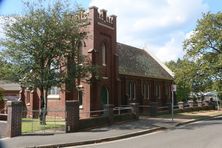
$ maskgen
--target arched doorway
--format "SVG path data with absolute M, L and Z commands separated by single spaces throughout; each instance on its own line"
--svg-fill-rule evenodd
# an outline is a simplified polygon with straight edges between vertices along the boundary
M 100 95 L 101 103 L 102 105 L 109 104 L 109 93 L 107 88 L 103 86 L 101 90 L 101 97 Z

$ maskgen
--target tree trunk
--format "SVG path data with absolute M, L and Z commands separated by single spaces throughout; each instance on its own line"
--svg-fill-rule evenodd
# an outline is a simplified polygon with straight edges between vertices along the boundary
M 42 86 L 40 90 L 41 105 L 40 114 L 39 113 L 40 123 L 42 125 L 46 125 L 46 121 L 47 109 L 47 92 L 49 91 L 45 90 Z

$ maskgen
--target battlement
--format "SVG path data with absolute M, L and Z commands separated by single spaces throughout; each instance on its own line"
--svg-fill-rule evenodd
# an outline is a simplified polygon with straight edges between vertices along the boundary
M 104 22 L 107 23 L 113 24 L 114 22 L 114 16 L 113 15 L 109 16 L 107 16 L 107 10 L 101 9 L 99 13 L 99 19 Z
M 93 6 L 89 8 L 90 12 L 94 13 L 94 17 L 98 19 L 98 23 L 99 22 L 103 24 L 107 25 L 111 27 L 114 27 L 116 24 L 116 17 L 117 16 L 113 15 L 108 16 L 107 14 L 107 10 L 103 9 L 102 8 L 99 12 L 98 9 L 98 8 L 94 6 Z

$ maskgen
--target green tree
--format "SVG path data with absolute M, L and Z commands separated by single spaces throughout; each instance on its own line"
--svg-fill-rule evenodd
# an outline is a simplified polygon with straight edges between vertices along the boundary
M 0 80 L 8 80 L 14 82 L 19 82 L 19 78 L 18 71 L 19 71 L 17 66 L 2 59 L 4 59 L 1 55 L 0 57 Z
M 194 87 L 196 76 L 197 78 L 196 72 L 196 68 L 195 63 L 190 61 L 186 59 L 179 59 L 175 62 L 176 61 L 171 61 L 165 64 L 174 72 L 175 76 L 175 82 L 177 86 L 177 92 L 176 90 L 177 100 L 180 101 L 185 101 L 188 99 L 189 95 L 193 90 L 193 85 Z
M 222 83 L 222 13 L 220 12 L 219 12 L 215 14 L 211 13 L 207 13 L 203 14 L 203 17 L 197 21 L 197 25 L 193 32 L 193 33 L 189 38 L 184 41 L 184 48 L 186 52 L 186 56 L 194 61 L 198 66 L 199 67 L 197 72 L 200 76 L 202 81 L 199 81 L 199 83 L 204 83 L 200 85 L 204 86 L 205 84 L 205 88 L 208 89 L 213 86 L 209 84 L 214 84 L 214 88 L 217 88 L 221 90 L 216 90 L 218 91 L 222 91 L 220 87 L 215 87 L 215 85 L 220 84 Z
M 87 19 L 82 19 L 78 17 L 83 10 L 77 6 L 74 10 L 70 8 L 69 4 L 58 1 L 53 4 L 46 7 L 44 6 L 42 0 L 37 3 L 26 3 L 27 11 L 23 16 L 10 17 L 10 21 L 6 23 L 5 31 L 6 39 L 0 43 L 5 47 L 4 53 L 6 60 L 11 62 L 13 64 L 19 66 L 19 71 L 21 82 L 34 88 L 38 88 L 40 91 L 41 105 L 40 124 L 46 124 L 45 119 L 47 112 L 47 100 L 48 90 L 53 86 L 60 86 L 66 82 L 67 82 L 66 89 L 67 92 L 73 92 L 73 89 L 76 89 L 76 84 L 80 78 L 87 77 L 90 72 L 93 68 L 89 64 L 84 56 L 81 56 L 80 50 L 79 48 L 82 42 L 86 37 L 86 33 L 84 32 L 84 28 L 87 24 Z

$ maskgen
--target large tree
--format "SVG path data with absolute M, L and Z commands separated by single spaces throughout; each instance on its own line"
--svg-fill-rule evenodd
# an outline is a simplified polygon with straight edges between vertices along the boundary
M 193 85 L 195 84 L 194 80 L 196 76 L 196 70 L 195 63 L 192 62 L 186 59 L 179 59 L 176 61 L 171 61 L 166 63 L 167 66 L 174 72 L 175 76 L 175 82 L 177 86 L 177 92 L 176 90 L 177 100 L 180 101 L 185 101 L 188 99 L 189 95 L 193 90 Z
M 199 68 L 197 72 L 200 76 L 205 77 L 204 81 L 201 82 L 209 85 L 211 83 L 215 85 L 217 84 L 221 84 L 222 82 L 222 13 L 220 12 L 213 14 L 214 13 L 209 13 L 203 14 L 203 17 L 197 21 L 197 25 L 192 34 L 189 38 L 185 40 L 184 44 L 184 48 L 187 53 L 187 57 L 191 58 L 197 64 Z M 222 88 L 218 85 L 217 90 L 221 91 Z
M 13 64 L 18 66 L 20 71 L 19 71 L 21 82 L 32 87 L 40 90 L 41 105 L 40 118 L 41 123 L 45 125 L 45 119 L 47 112 L 47 100 L 48 90 L 53 86 L 59 86 L 67 82 L 66 92 L 73 92 L 79 79 L 86 76 L 93 68 L 89 65 L 84 56 L 81 56 L 80 49 L 82 42 L 86 37 L 86 33 L 84 32 L 84 28 L 87 24 L 87 19 L 81 19 L 80 15 L 82 12 L 82 8 L 76 7 L 73 11 L 67 3 L 57 1 L 52 5 L 45 6 L 43 1 L 38 1 L 38 3 L 26 3 L 27 11 L 24 15 L 20 16 L 10 17 L 10 21 L 7 22 L 5 29 L 5 33 L 6 39 L 0 43 L 5 47 L 4 53 L 6 60 Z
M 18 72 L 19 70 L 17 66 L 9 62 L 5 61 L 3 57 L 0 54 L 0 66 L 1 64 L 0 69 L 0 80 L 8 80 L 14 82 L 19 82 L 19 77 Z

